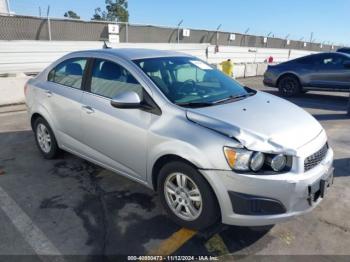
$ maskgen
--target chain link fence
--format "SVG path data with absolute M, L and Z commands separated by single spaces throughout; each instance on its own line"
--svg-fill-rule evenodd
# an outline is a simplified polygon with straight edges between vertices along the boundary
M 269 38 L 262 36 L 247 35 L 236 33 L 191 29 L 189 37 L 183 37 L 180 28 L 176 28 L 148 25 L 124 24 L 119 24 L 119 36 L 120 42 L 141 43 L 206 43 L 214 45 L 235 46 L 254 47 L 259 48 L 263 47 L 270 48 L 295 49 L 317 51 L 334 51 L 339 47 L 330 45 L 322 45 L 318 43 L 314 43 L 274 38 Z M 44 40 L 67 41 L 101 41 L 108 40 L 108 22 L 96 21 L 87 21 L 67 19 L 44 18 L 25 16 L 10 16 L 0 15 L 0 40 Z

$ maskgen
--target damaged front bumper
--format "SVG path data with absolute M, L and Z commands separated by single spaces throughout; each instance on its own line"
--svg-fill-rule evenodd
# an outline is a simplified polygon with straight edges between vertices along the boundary
M 252 175 L 238 174 L 231 171 L 207 170 L 199 170 L 208 180 L 216 194 L 221 209 L 222 221 L 225 224 L 244 226 L 255 226 L 270 225 L 284 221 L 296 216 L 310 211 L 318 205 L 324 198 L 329 187 L 333 182 L 333 152 L 330 147 L 322 162 L 312 169 L 306 172 L 297 172 L 294 170 L 285 174 L 273 175 Z M 304 159 L 299 159 L 301 163 Z

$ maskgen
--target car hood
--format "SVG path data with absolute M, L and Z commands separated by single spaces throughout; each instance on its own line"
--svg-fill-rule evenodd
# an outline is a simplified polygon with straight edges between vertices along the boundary
M 298 149 L 312 140 L 320 134 L 323 130 L 319 122 L 308 113 L 301 108 L 285 100 L 263 92 L 257 92 L 255 95 L 239 101 L 204 108 L 190 109 L 186 112 L 188 119 L 200 125 L 237 139 L 243 146 L 251 150 L 272 153 L 284 153 L 296 155 Z

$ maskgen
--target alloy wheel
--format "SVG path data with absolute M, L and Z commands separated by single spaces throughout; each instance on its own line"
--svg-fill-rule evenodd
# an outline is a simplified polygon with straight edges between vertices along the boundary
M 38 143 L 42 151 L 46 153 L 49 153 L 51 149 L 51 137 L 49 132 L 47 128 L 44 124 L 40 123 L 37 126 L 36 134 Z
M 197 219 L 201 215 L 203 205 L 202 201 L 202 197 L 198 187 L 192 179 L 186 175 L 181 173 L 173 173 L 168 176 L 164 184 L 164 192 L 167 203 L 171 210 L 176 215 L 180 218 L 188 221 L 192 221 Z

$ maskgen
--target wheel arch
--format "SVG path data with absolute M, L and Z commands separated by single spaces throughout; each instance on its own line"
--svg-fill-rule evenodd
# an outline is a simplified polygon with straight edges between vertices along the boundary
M 40 117 L 44 119 L 49 125 L 56 139 L 58 144 L 60 144 L 59 137 L 57 137 L 57 133 L 55 129 L 55 126 L 53 120 L 47 110 L 43 106 L 39 106 L 34 112 L 33 110 L 30 116 L 30 122 L 32 130 L 34 131 L 34 124 L 37 118 L 38 119 Z
M 175 154 L 167 154 L 158 158 L 155 162 L 152 168 L 152 186 L 154 191 L 157 191 L 157 185 L 159 172 L 164 165 L 170 162 L 179 161 L 187 164 L 198 170 L 199 168 L 194 164 L 190 161 L 186 159 Z
M 34 124 L 37 119 L 41 117 L 41 118 L 45 119 L 45 117 L 44 117 L 39 113 L 33 113 L 30 120 L 31 127 L 34 132 Z
M 291 76 L 296 78 L 298 81 L 301 87 L 302 87 L 302 83 L 299 77 L 296 73 L 292 72 L 285 72 L 283 73 L 278 77 L 276 82 L 276 86 L 279 87 L 279 84 L 282 78 L 287 76 Z
M 218 206 L 219 216 L 218 220 L 219 219 L 221 222 L 224 208 L 219 200 L 217 193 L 218 193 L 216 188 L 212 185 L 213 180 L 212 182 L 204 173 L 199 171 L 200 169 L 194 164 L 188 160 L 174 154 L 168 154 L 162 156 L 158 158 L 153 166 L 152 171 L 152 184 L 154 191 L 157 191 L 157 185 L 159 173 L 162 167 L 166 164 L 173 161 L 178 161 L 187 164 L 197 170 L 199 174 L 204 180 L 208 185 L 210 190 L 212 191 L 213 195 Z

